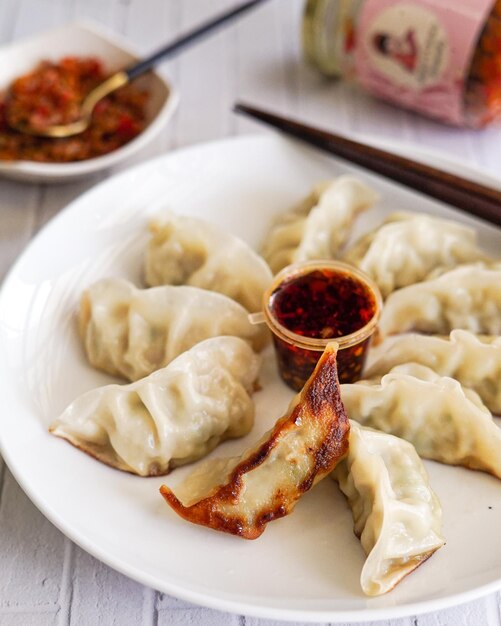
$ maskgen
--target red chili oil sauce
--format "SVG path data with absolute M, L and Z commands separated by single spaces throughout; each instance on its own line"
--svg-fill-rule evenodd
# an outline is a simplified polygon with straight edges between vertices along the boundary
M 268 304 L 269 312 L 282 327 L 301 337 L 322 340 L 334 340 L 355 333 L 366 326 L 378 312 L 379 304 L 375 293 L 370 286 L 348 270 L 322 267 L 309 272 L 287 277 L 272 291 Z M 287 384 L 297 390 L 301 389 L 313 370 L 323 350 L 322 344 L 310 349 L 289 342 L 274 334 L 274 338 L 280 373 Z M 339 382 L 353 382 L 359 379 L 365 362 L 370 335 L 361 337 L 359 342 L 342 349 L 342 341 L 337 355 Z
M 104 155 L 128 143 L 146 128 L 146 110 L 149 94 L 134 85 L 127 85 L 110 94 L 96 105 L 89 128 L 79 135 L 63 138 L 49 138 L 26 134 L 13 129 L 20 123 L 41 132 L 51 125 L 70 123 L 79 118 L 81 104 L 85 96 L 109 76 L 100 60 L 92 57 L 65 57 L 58 61 L 43 61 L 32 71 L 16 79 L 4 94 L 0 94 L 0 160 L 24 160 L 55 163 L 79 161 Z

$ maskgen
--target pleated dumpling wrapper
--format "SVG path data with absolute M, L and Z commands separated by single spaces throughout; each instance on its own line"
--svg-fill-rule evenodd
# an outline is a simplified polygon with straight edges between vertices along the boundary
M 478 246 L 475 230 L 452 220 L 446 220 L 425 214 L 400 212 L 391 214 L 379 227 L 361 237 L 344 255 L 344 260 L 356 266 L 369 274 L 378 285 L 384 298 L 398 288 L 425 280 L 431 271 L 438 267 L 450 269 L 460 264 L 486 258 L 485 254 Z
M 290 513 L 301 496 L 315 484 L 331 472 L 348 450 L 349 423 L 340 397 L 336 363 L 337 344 L 332 343 L 327 346 L 314 371 L 302 390 L 292 401 L 286 413 L 259 442 L 239 457 L 205 461 L 176 491 L 176 495 L 165 484 L 161 488 L 162 495 L 175 512 L 188 521 L 248 539 L 255 539 L 262 534 L 267 523 Z
M 262 307 L 262 296 L 272 280 L 272 274 L 266 262 L 246 243 L 237 237 L 202 219 L 165 213 L 150 222 L 151 237 L 147 248 L 145 260 L 145 281 L 148 286 L 171 285 L 187 285 L 219 292 L 235 300 L 251 312 L 259 312 Z
M 435 336 L 413 333 L 390 337 L 373 351 L 377 356 L 364 374 L 364 378 L 371 378 L 384 375 L 396 366 L 413 362 L 429 367 L 438 374 L 456 379 L 464 386 L 477 392 L 484 403 L 491 412 L 501 416 L 501 336 L 478 336 L 468 331 L 455 329 L 448 336 Z
M 383 377 L 342 385 L 342 398 L 349 416 L 362 424 L 405 439 L 413 444 L 420 456 L 450 465 L 458 465 L 487 472 L 501 479 L 501 429 L 495 424 L 492 415 L 475 392 L 462 386 L 458 381 L 448 377 L 441 377 L 428 367 L 414 363 L 395 367 Z
M 501 334 L 501 269 L 488 269 L 474 264 L 461 266 L 446 272 L 436 278 L 404 287 L 390 294 L 385 303 L 379 325 L 379 337 L 412 331 L 434 334 L 447 334 L 456 327 L 478 334 L 496 335 Z
M 370 596 L 378 596 L 391 590 L 405 577 L 425 561 L 445 543 L 441 535 L 442 511 L 438 499 L 429 484 L 427 473 L 420 458 L 411 444 L 399 438 L 362 426 L 350 419 L 349 453 L 336 467 L 331 475 L 338 483 L 352 510 L 355 534 L 360 540 L 367 557 L 362 570 L 360 582 L 363 592 Z
M 247 309 L 225 295 L 194 287 L 182 286 L 163 286 L 146 289 L 138 289 L 131 283 L 122 279 L 110 278 L 100 280 L 89 287 L 82 295 L 79 321 L 81 338 L 89 361 L 94 367 L 129 380 L 138 380 L 165 366 L 175 358 L 201 341 L 211 337 L 228 335 L 237 336 L 248 341 L 255 350 L 261 350 L 268 341 L 268 332 L 264 325 L 253 325 L 249 322 Z
M 87 392 L 75 400 L 49 428 L 52 433 L 67 440 L 80 449 L 110 466 L 143 476 L 164 475 L 177 466 L 194 461 L 206 455 L 223 440 L 243 436 L 249 432 L 253 424 L 254 407 L 251 395 L 254 390 L 259 369 L 259 358 L 245 341 L 236 337 L 218 337 L 205 340 L 173 360 L 169 365 L 138 381 L 127 385 L 109 385 Z
M 297 208 L 279 215 L 273 223 L 262 248 L 262 254 L 274 273 L 293 263 L 316 259 L 329 259 L 336 258 L 349 237 L 353 225 L 358 215 L 374 204 L 377 199 L 377 194 L 362 181 L 352 176 L 344 176 L 316 185 L 309 197 Z

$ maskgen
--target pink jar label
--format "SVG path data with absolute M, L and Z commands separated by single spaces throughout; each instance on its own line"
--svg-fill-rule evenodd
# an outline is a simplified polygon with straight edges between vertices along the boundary
M 362 8 L 357 26 L 357 45 L 355 51 L 355 64 L 357 80 L 372 93 L 455 124 L 462 124 L 464 120 L 463 93 L 468 71 L 482 28 L 492 9 L 495 0 L 419 0 L 405 1 L 385 0 L 366 0 Z

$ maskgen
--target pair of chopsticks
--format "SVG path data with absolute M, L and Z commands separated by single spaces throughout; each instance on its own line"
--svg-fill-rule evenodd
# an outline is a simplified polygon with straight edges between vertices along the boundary
M 497 225 L 501 227 L 501 192 L 475 182 L 415 161 L 323 130 L 237 102 L 234 108 L 235 112 L 243 114 L 269 125 L 292 137 L 299 139 L 328 153 L 339 157 L 447 204 Z

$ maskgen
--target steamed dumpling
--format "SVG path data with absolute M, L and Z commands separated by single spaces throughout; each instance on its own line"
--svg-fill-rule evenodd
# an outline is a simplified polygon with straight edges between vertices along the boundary
M 497 270 L 501 270 L 501 261 L 496 258 L 484 257 L 483 259 L 461 264 L 457 266 L 457 269 L 474 269 Z M 450 268 L 440 266 L 433 269 L 427 276 L 426 280 L 430 280 L 437 278 L 450 270 Z
M 449 337 L 431 336 L 416 334 L 408 334 L 390 338 L 375 350 L 379 356 L 364 374 L 365 379 L 384 375 L 397 365 L 413 362 L 428 366 L 438 374 L 456 379 L 464 386 L 476 391 L 489 410 L 501 416 L 501 336 L 477 336 L 465 330 L 457 329 L 451 332 Z
M 381 226 L 363 236 L 344 256 L 345 261 L 356 266 L 371 276 L 378 285 L 384 298 L 396 289 L 425 280 L 430 272 L 438 267 L 445 269 L 454 267 L 460 264 L 485 258 L 485 254 L 478 248 L 476 234 L 473 229 L 456 222 L 418 213 L 406 213 L 402 212 L 390 215 Z
M 214 225 L 198 218 L 166 214 L 153 220 L 150 224 L 151 238 L 146 252 L 145 265 L 145 281 L 148 286 L 171 285 L 188 285 L 218 292 L 235 300 L 251 312 L 261 311 L 262 305 L 262 298 L 273 277 L 265 261 L 242 240 L 218 228 Z
M 246 340 L 257 350 L 263 348 L 267 340 L 266 329 L 249 323 L 247 310 L 233 300 L 221 294 L 193 287 L 181 286 L 164 286 L 142 290 L 136 288 L 126 280 L 110 278 L 98 281 L 89 287 L 82 296 L 80 312 L 80 332 L 89 361 L 93 366 L 112 374 L 132 380 L 140 379 L 163 367 L 180 354 L 202 340 L 219 335 L 234 335 Z
M 377 196 L 366 184 L 352 176 L 342 176 L 336 179 L 317 185 L 310 196 L 296 209 L 279 216 L 272 226 L 263 245 L 262 254 L 275 274 L 289 264 L 314 259 L 331 259 L 337 256 L 350 234 L 353 223 L 358 215 L 375 203 Z
M 361 575 L 361 587 L 366 595 L 375 596 L 388 592 L 406 576 L 419 566 L 445 543 L 441 535 L 442 513 L 440 503 L 429 485 L 427 473 L 413 446 L 402 439 L 360 426 L 357 422 L 350 420 L 349 453 L 336 467 L 331 475 L 337 482 L 347 498 L 353 514 L 355 533 L 360 540 L 367 557 Z
M 261 535 L 267 523 L 290 513 L 302 495 L 333 470 L 335 466 L 346 453 L 348 446 L 349 423 L 340 398 L 336 362 L 337 344 L 331 343 L 327 347 L 303 389 L 292 401 L 286 413 L 262 439 L 240 457 L 207 461 L 173 491 L 163 484 L 160 491 L 175 512 L 188 521 L 249 539 L 255 539 Z
M 487 269 L 473 265 L 467 265 L 447 272 L 437 278 L 405 287 L 391 294 L 385 302 L 379 326 L 380 335 L 384 336 L 413 330 L 433 334 L 447 334 L 454 328 L 464 329 L 478 334 L 501 335 L 501 270 Z
M 178 357 L 166 367 L 137 382 L 122 386 L 114 384 L 89 391 L 75 400 L 49 428 L 52 433 L 67 440 L 75 446 L 108 465 L 143 476 L 164 475 L 177 466 L 194 461 L 206 455 L 223 440 L 243 436 L 249 432 L 253 424 L 254 408 L 251 396 L 258 376 L 259 359 L 247 343 L 236 337 L 218 337 L 205 340 Z
M 458 381 L 448 377 L 441 377 L 429 368 L 415 363 L 395 367 L 383 377 L 342 385 L 342 398 L 349 416 L 362 424 L 405 439 L 413 444 L 420 456 L 452 465 L 458 465 L 487 472 L 501 479 L 501 430 L 496 425 L 491 414 L 474 391 L 462 387 Z

